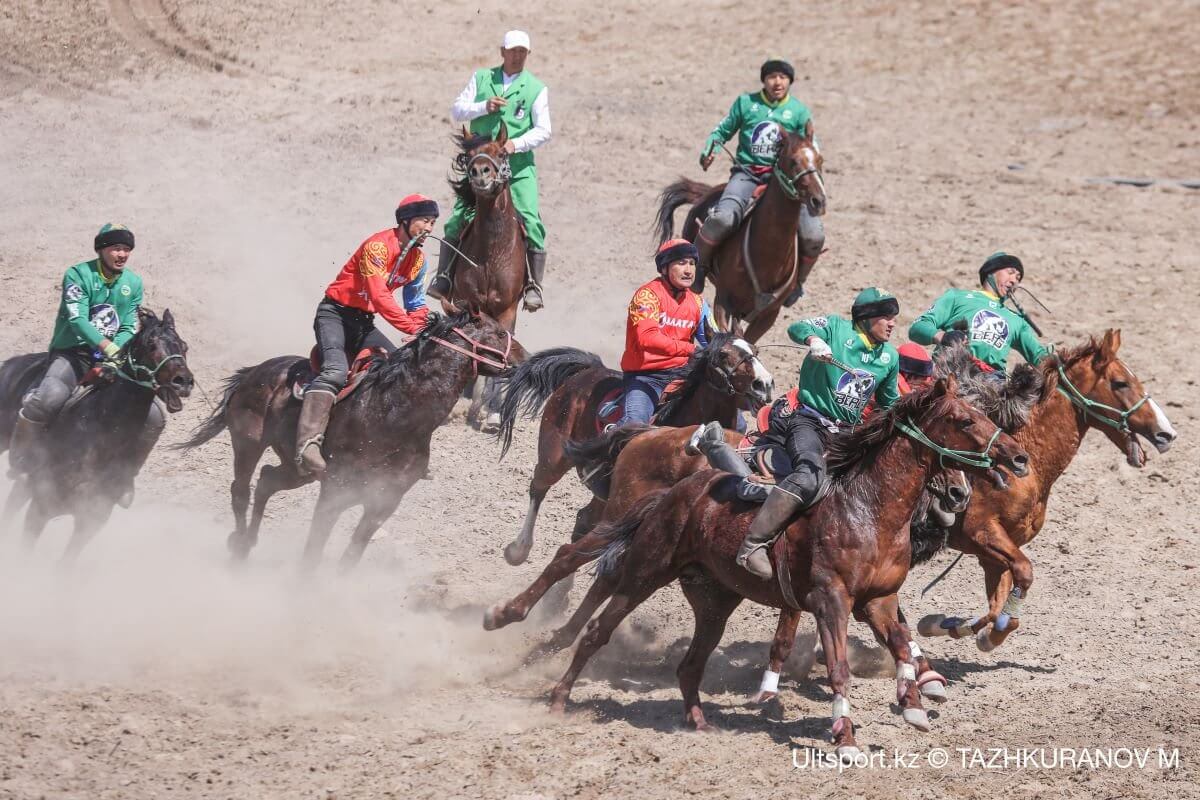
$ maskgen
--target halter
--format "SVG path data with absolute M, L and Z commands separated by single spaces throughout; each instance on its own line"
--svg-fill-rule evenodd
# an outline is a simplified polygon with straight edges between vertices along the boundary
M 510 182 L 512 176 L 510 164 L 506 158 L 499 161 L 487 153 L 481 152 L 471 157 L 467 162 L 467 168 L 468 172 L 467 177 L 470 183 L 469 168 L 479 160 L 486 160 L 493 168 L 497 174 L 497 178 L 491 179 L 482 191 L 491 192 L 497 184 L 506 184 Z
M 134 360 L 132 354 L 126 352 L 126 365 L 132 374 L 126 374 L 124 369 L 118 369 L 115 374 L 122 379 L 153 391 L 157 391 L 161 386 L 157 380 L 157 373 L 170 361 L 174 359 L 184 360 L 184 354 L 172 354 L 165 357 L 152 369 L 142 365 Z M 142 380 L 134 377 L 140 373 L 148 375 L 149 380 Z
M 1060 384 L 1057 388 L 1072 404 L 1083 412 L 1086 418 L 1095 420 L 1128 435 L 1132 433 L 1127 420 L 1144 404 L 1151 398 L 1147 392 L 1128 410 L 1119 409 L 1093 400 L 1082 394 L 1068 378 L 1061 360 L 1057 367 L 1060 380 Z M 1096 412 L 1098 410 L 1106 412 L 1110 412 L 1117 415 L 1117 420 Z M 1067 387 L 1065 391 L 1063 385 Z
M 513 339 L 511 332 L 505 330 L 506 341 L 504 351 L 481 343 L 467 335 L 461 328 L 456 327 L 451 330 L 472 345 L 470 350 L 438 337 L 430 337 L 431 340 L 449 349 L 467 356 L 472 360 L 473 377 L 478 375 L 478 364 L 482 363 L 498 370 L 504 370 L 509 368 L 509 360 Z M 494 353 L 500 356 L 500 362 L 480 354 L 479 351 Z
M 940 467 L 946 468 L 945 459 L 967 465 L 987 469 L 994 468 L 995 461 L 989 454 L 997 439 L 1003 431 L 998 427 L 983 450 L 978 452 L 974 451 L 958 450 L 947 448 L 932 441 L 910 418 L 908 422 L 897 420 L 895 424 L 897 428 L 914 440 L 932 450 L 938 454 Z
M 714 365 L 715 370 L 721 377 L 723 381 L 723 385 L 714 385 L 712 381 L 708 381 L 709 385 L 729 396 L 747 395 L 751 392 L 739 392 L 733 384 L 733 376 L 742 365 L 756 357 L 753 353 L 746 354 L 731 367 L 728 368 L 720 364 Z
M 772 168 L 772 174 L 779 183 L 781 188 L 789 198 L 795 200 L 800 198 L 800 190 L 796 185 L 798 181 L 810 174 L 819 174 L 819 170 L 815 167 L 808 168 L 800 172 L 793 176 L 788 176 L 778 165 L 777 161 Z

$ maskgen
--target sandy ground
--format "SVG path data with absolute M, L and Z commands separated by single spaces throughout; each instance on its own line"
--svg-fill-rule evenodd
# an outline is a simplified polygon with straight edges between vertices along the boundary
M 474 67 L 493 62 L 501 32 L 522 25 L 534 36 L 530 67 L 550 85 L 556 138 L 538 155 L 550 253 L 546 311 L 520 319 L 518 335 L 531 348 L 571 343 L 617 360 L 628 294 L 650 273 L 648 228 L 657 191 L 679 173 L 700 177 L 695 161 L 703 137 L 768 53 L 793 56 L 799 73 L 794 93 L 812 105 L 827 160 L 829 247 L 794 318 L 805 311 L 845 311 L 855 290 L 877 282 L 899 294 L 905 325 L 948 284 L 967 286 L 980 259 L 1001 246 L 1025 258 L 1030 284 L 1056 313 L 1043 321 L 1050 340 L 1070 344 L 1110 326 L 1124 329 L 1124 357 L 1159 399 L 1183 438 L 1168 455 L 1135 472 L 1103 437 L 1092 435 L 1055 492 L 1044 532 L 1028 549 L 1037 573 L 1020 632 L 993 655 L 945 639 L 925 644 L 953 685 L 928 734 L 916 734 L 893 713 L 891 667 L 858 625 L 853 703 L 863 745 L 917 757 L 913 769 L 814 770 L 793 767 L 825 744 L 830 698 L 821 670 L 792 663 L 780 702 L 762 709 L 748 705 L 775 621 L 772 611 L 746 605 L 736 613 L 703 687 L 719 736 L 683 733 L 674 670 L 690 635 L 690 613 L 675 587 L 650 600 L 583 676 L 565 719 L 548 717 L 543 701 L 566 660 L 521 667 L 538 624 L 484 634 L 481 608 L 522 588 L 565 537 L 583 494 L 572 478 L 550 495 L 529 565 L 510 569 L 499 553 L 520 525 L 534 454 L 531 424 L 503 463 L 493 441 L 452 423 L 434 437 L 432 480 L 415 487 L 352 577 L 301 581 L 294 571 L 314 493 L 305 490 L 275 504 L 249 566 L 231 572 L 225 556 L 230 449 L 224 437 L 193 453 L 156 452 L 141 479 L 135 509 L 117 513 L 73 574 L 53 569 L 66 529 L 52 526 L 33 559 L 20 557 L 15 522 L 0 537 L 0 798 L 630 797 L 820 795 L 875 797 L 1183 797 L 1200 795 L 1200 626 L 1191 612 L 1200 584 L 1194 355 L 1188 337 L 1200 286 L 1200 193 L 1164 183 L 1143 189 L 1088 183 L 1096 175 L 1200 179 L 1200 60 L 1195 55 L 1198 3 L 847 3 L 749 9 L 730 3 L 529 4 L 519 12 L 495 1 L 438 4 L 142 0 L 19 0 L 0 9 L 0 202 L 3 208 L 1 356 L 46 346 L 62 269 L 82 258 L 102 221 L 126 221 L 139 235 L 133 265 L 146 279 L 148 304 L 174 311 L 199 380 L 210 394 L 235 367 L 310 347 L 312 311 L 328 278 L 364 236 L 387 225 L 397 197 L 421 190 L 448 204 L 449 104 Z M 1146 768 L 963 767 L 961 748 L 1117 748 L 1151 749 Z M 982 608 L 980 569 L 966 563 L 923 599 L 918 590 L 948 559 L 917 570 L 901 598 L 911 615 Z M 195 395 L 165 434 L 177 442 L 207 411 Z M 798 365 L 788 350 L 766 356 L 782 384 Z M 1178 749 L 1178 767 L 1159 769 L 1157 748 Z M 944 769 L 927 763 L 938 747 L 952 758 Z

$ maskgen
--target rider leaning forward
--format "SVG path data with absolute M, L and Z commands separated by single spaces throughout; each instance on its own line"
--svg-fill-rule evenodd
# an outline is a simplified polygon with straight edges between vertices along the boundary
M 777 158 L 785 131 L 800 134 L 815 142 L 811 112 L 807 106 L 789 94 L 795 75 L 794 67 L 786 61 L 774 58 L 765 62 L 760 69 L 761 90 L 740 95 L 733 103 L 728 114 L 714 129 L 705 143 L 700 159 L 701 168 L 708 170 L 719 148 L 734 136 L 738 136 L 736 160 L 721 196 L 705 220 L 696 240 L 699 252 L 695 291 L 703 292 L 706 272 L 720 243 L 740 225 L 756 188 L 766 183 Z M 824 244 L 824 231 L 820 218 L 812 215 L 805 204 L 800 213 L 798 240 L 800 282 L 784 303 L 790 307 L 802 294 L 803 278 L 808 275 L 820 254 Z
M 425 236 L 432 232 L 440 209 L 435 201 L 417 193 L 404 198 L 395 211 L 396 226 L 374 234 L 363 242 L 341 269 L 317 307 L 314 328 L 322 359 L 321 371 L 305 391 L 297 430 L 296 463 L 302 474 L 323 475 L 326 465 L 320 451 L 331 410 L 337 396 L 348 380 L 348 353 L 357 353 L 362 349 L 379 347 L 390 353 L 396 348 L 373 324 L 376 312 L 401 333 L 415 335 L 436 315 L 427 308 L 424 287 L 425 261 L 421 246 Z M 396 302 L 392 292 L 403 287 L 403 307 Z

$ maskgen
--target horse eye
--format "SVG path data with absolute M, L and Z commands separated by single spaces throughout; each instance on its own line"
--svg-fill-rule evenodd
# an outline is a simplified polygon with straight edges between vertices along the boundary
M 1112 388 L 1116 391 L 1121 391 L 1129 388 L 1129 383 L 1124 381 L 1116 380 L 1111 381 Z
M 975 425 L 975 421 L 971 418 L 968 417 L 963 419 L 958 422 L 958 426 L 961 430 L 965 430 Z

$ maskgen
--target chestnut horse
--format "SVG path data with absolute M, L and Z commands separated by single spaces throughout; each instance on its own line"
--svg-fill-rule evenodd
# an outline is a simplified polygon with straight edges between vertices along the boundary
M 342 569 L 356 565 L 375 532 L 396 509 L 407 491 L 426 474 L 433 431 L 444 423 L 467 384 L 480 375 L 495 375 L 527 355 L 505 326 L 486 316 L 461 312 L 426 327 L 414 339 L 385 358 L 377 358 L 355 390 L 334 405 L 322 451 L 330 466 L 321 487 L 304 554 L 305 567 L 312 568 L 319 562 L 333 526 L 344 511 L 354 505 L 363 505 L 363 514 L 341 559 Z M 295 464 L 295 431 L 300 408 L 288 378 L 302 357 L 282 356 L 242 369 L 226 380 L 222 401 L 214 412 L 180 448 L 193 448 L 207 442 L 228 427 L 232 439 L 235 476 L 230 488 L 236 528 L 227 541 L 234 559 L 244 559 L 256 543 L 266 504 L 275 492 L 291 490 L 316 479 L 299 473 Z M 254 492 L 254 503 L 249 525 L 246 520 L 253 471 L 267 448 L 274 450 L 281 464 L 262 466 Z
M 508 139 L 506 126 L 502 124 L 494 141 L 482 136 L 472 136 L 464 129 L 463 134 L 453 137 L 461 150 L 454 162 L 451 186 L 468 207 L 474 209 L 474 217 L 464 230 L 459 247 L 466 257 L 456 255 L 450 296 L 442 301 L 443 309 L 449 314 L 467 308 L 479 311 L 493 318 L 511 333 L 515 332 L 518 308 L 527 274 L 524 234 L 509 188 L 511 176 L 505 145 Z M 480 421 L 490 381 L 481 377 L 474 384 L 466 421 L 486 432 L 494 432 L 500 423 L 495 411 Z
M 533 533 L 540 506 L 549 490 L 575 465 L 564 449 L 568 440 L 584 441 L 596 437 L 598 408 L 606 396 L 621 385 L 621 373 L 605 367 L 597 355 L 573 348 L 556 348 L 536 353 L 500 381 L 502 456 L 507 453 L 518 416 L 532 417 L 541 409 L 537 463 L 528 490 L 530 500 L 527 515 L 517 539 L 507 545 L 503 554 L 510 565 L 524 563 L 533 545 Z M 716 420 L 726 427 L 734 428 L 739 410 L 755 411 L 770 400 L 774 382 L 751 344 L 730 334 L 717 333 L 707 347 L 697 350 L 677 374 L 683 385 L 659 407 L 656 420 L 659 425 L 682 426 Z M 597 496 L 577 514 L 573 538 L 578 538 L 598 522 L 605 501 Z
M 581 669 L 625 617 L 660 588 L 678 579 L 695 615 L 695 633 L 677 673 L 684 698 L 686 723 L 700 729 L 710 728 L 701 709 L 698 689 L 706 661 L 721 639 L 727 618 L 745 598 L 777 608 L 799 608 L 816 616 L 833 693 L 833 736 L 840 756 L 858 755 L 848 703 L 847 621 L 851 612 L 859 612 L 887 644 L 898 663 L 897 696 L 901 708 L 923 713 L 904 625 L 894 621 L 885 601 L 895 595 L 907 574 L 911 557 L 908 524 L 926 484 L 944 459 L 954 459 L 958 468 L 979 474 L 990 474 L 1001 464 L 1017 475 L 1025 473 L 1027 457 L 1017 444 L 983 415 L 958 398 L 953 377 L 905 397 L 886 412 L 877 413 L 849 433 L 831 440 L 829 458 L 834 485 L 823 501 L 792 522 L 773 548 L 778 582 L 759 581 L 735 564 L 735 555 L 758 507 L 736 498 L 736 480 L 714 469 L 697 472 L 667 491 L 649 495 L 613 528 L 616 533 L 601 561 L 619 572 L 616 591 L 577 647 L 572 663 L 551 694 L 552 709 L 562 711 Z
M 746 325 L 744 338 L 755 343 L 773 326 L 786 296 L 806 281 L 813 262 L 801 269 L 798 246 L 799 215 L 805 204 L 815 217 L 825 214 L 826 198 L 821 173 L 823 158 L 808 138 L 789 132 L 784 135 L 778 158 L 760 200 L 739 226 L 716 250 L 710 271 L 715 287 L 715 315 L 720 328 L 739 331 L 741 321 Z M 660 241 L 665 241 L 674 235 L 674 212 L 681 206 L 692 203 L 683 228 L 683 237 L 694 241 L 707 211 L 718 200 L 724 185 L 713 186 L 683 178 L 663 189 L 656 220 Z

